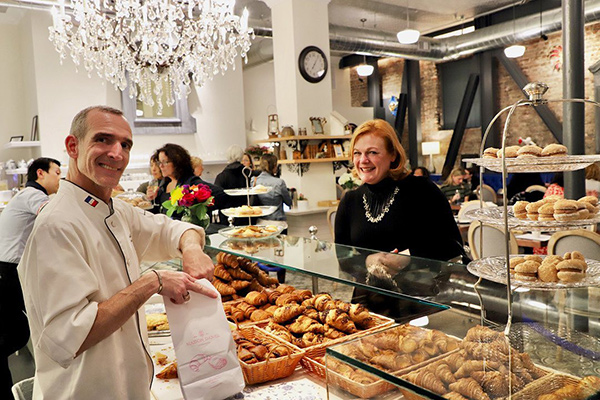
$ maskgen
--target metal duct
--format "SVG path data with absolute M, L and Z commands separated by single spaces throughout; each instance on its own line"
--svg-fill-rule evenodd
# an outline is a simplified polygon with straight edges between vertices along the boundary
M 398 42 L 395 35 L 383 32 L 353 29 L 337 26 L 330 26 L 330 48 L 332 52 L 349 53 L 388 57 L 398 57 L 407 59 L 437 61 L 446 61 L 469 55 L 474 53 L 501 47 L 539 37 L 542 30 L 545 34 L 558 31 L 562 28 L 562 15 L 561 8 L 542 12 L 542 23 L 540 32 L 540 15 L 536 13 L 528 16 L 480 29 L 468 34 L 444 39 L 433 39 L 421 36 L 417 45 L 403 45 Z M 590 0 L 585 3 L 585 23 L 600 21 L 600 0 Z M 270 38 L 272 31 L 268 28 L 254 28 L 257 36 L 262 36 L 262 32 L 268 32 Z M 266 55 L 262 54 L 261 58 L 266 60 Z

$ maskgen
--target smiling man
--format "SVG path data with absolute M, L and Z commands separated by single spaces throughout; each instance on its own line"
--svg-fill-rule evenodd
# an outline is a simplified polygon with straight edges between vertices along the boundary
M 130 126 L 119 110 L 97 105 L 81 111 L 73 120 L 70 133 L 65 142 L 70 159 L 67 177 L 61 184 L 55 198 L 40 213 L 18 268 L 28 313 L 35 359 L 34 399 L 149 399 L 153 365 L 148 351 L 144 314 L 137 311 L 152 294 L 159 293 L 179 304 L 189 300 L 189 290 L 216 298 L 215 293 L 195 283 L 195 278 L 205 277 L 212 281 L 213 267 L 211 259 L 203 251 L 204 231 L 196 226 L 172 220 L 163 215 L 153 215 L 110 196 L 113 187 L 117 185 L 128 163 L 133 141 Z M 140 276 L 140 260 L 164 260 L 182 256 L 184 272 L 154 271 Z

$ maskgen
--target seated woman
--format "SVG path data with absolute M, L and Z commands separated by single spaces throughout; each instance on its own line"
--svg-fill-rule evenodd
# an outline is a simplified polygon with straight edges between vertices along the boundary
M 450 173 L 440 188 L 442 192 L 450 203 L 455 203 L 460 202 L 469 201 L 469 197 L 471 193 L 469 185 L 464 184 L 463 181 L 465 173 L 464 169 L 456 167 Z
M 411 175 L 424 177 L 429 179 L 430 178 L 430 174 L 429 170 L 425 167 L 421 166 L 419 166 L 414 169 L 414 170 L 411 171 Z
M 224 192 L 222 188 L 204 181 L 199 177 L 195 175 L 192 167 L 190 155 L 186 149 L 176 144 L 169 143 L 158 149 L 154 155 L 158 161 L 163 178 L 159 186 L 156 196 L 147 195 L 150 200 L 155 199 L 155 203 L 160 205 L 160 213 L 166 213 L 167 211 L 161 204 L 170 199 L 171 192 L 179 186 L 204 184 L 210 188 L 214 197 L 214 206 L 209 208 L 209 215 L 212 210 L 226 208 L 228 207 L 228 197 Z M 172 218 L 181 220 L 182 214 L 173 213 Z

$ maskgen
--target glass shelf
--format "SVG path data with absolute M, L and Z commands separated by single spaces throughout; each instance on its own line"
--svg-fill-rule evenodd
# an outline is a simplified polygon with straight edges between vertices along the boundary
M 568 229 L 582 229 L 588 226 L 595 225 L 600 222 L 600 214 L 597 214 L 592 218 L 583 219 L 571 221 L 535 221 L 527 219 L 519 219 L 514 216 L 513 206 L 507 207 L 508 213 L 508 224 L 510 229 L 529 231 L 560 231 Z M 481 221 L 483 223 L 495 226 L 504 227 L 504 218 L 503 207 L 488 207 L 484 208 L 479 208 L 465 212 L 464 217 L 471 220 Z
M 600 155 L 572 155 L 574 156 L 554 157 L 540 157 L 518 158 L 507 158 L 506 161 L 507 172 L 511 173 L 524 172 L 550 172 L 573 171 L 582 169 L 593 163 L 600 161 Z M 471 158 L 469 159 L 464 159 L 463 162 L 475 164 L 496 172 L 502 172 L 502 158 Z

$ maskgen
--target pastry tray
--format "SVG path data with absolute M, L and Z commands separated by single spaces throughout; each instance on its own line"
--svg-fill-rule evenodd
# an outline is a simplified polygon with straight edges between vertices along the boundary
M 264 232 L 256 233 L 263 236 L 249 237 L 242 237 L 236 236 L 236 232 L 238 232 L 250 226 L 238 226 L 223 228 L 218 231 L 219 234 L 228 238 L 239 240 L 260 240 L 276 236 L 280 234 L 285 228 L 279 225 L 249 225 L 260 228 Z M 269 229 L 264 229 L 268 227 L 273 227 Z
M 570 155 L 572 156 L 552 157 L 538 157 L 516 158 L 506 158 L 506 164 L 507 172 L 511 173 L 518 172 L 549 172 L 572 171 L 582 169 L 593 163 L 600 161 L 600 155 Z M 502 158 L 470 158 L 468 159 L 463 159 L 463 162 L 475 164 L 496 172 L 502 172 Z
M 592 287 L 600 285 L 600 262 L 595 260 L 585 259 L 588 266 L 585 278 L 578 282 L 569 283 L 565 282 L 520 281 L 511 276 L 511 286 L 514 288 L 520 287 L 529 288 L 534 288 L 540 290 L 551 290 L 580 287 Z M 468 271 L 474 275 L 490 281 L 502 284 L 507 284 L 507 272 L 505 259 L 504 255 L 479 259 L 471 262 L 467 266 Z M 515 255 L 510 258 L 521 257 L 524 255 Z
M 517 229 L 527 231 L 558 231 L 568 229 L 580 229 L 600 223 L 600 214 L 596 214 L 591 218 L 568 221 L 537 221 L 526 219 L 519 219 L 514 216 L 513 207 L 507 207 L 508 213 L 508 221 L 509 229 Z M 486 207 L 470 210 L 465 213 L 465 217 L 471 220 L 477 220 L 490 225 L 504 227 L 504 207 Z
M 264 187 L 253 187 L 249 189 L 245 188 L 233 189 L 225 189 L 224 191 L 227 195 L 232 196 L 258 195 L 261 194 L 269 193 L 272 189 L 273 188 L 266 186 L 262 186 Z
M 252 206 L 253 209 L 260 209 L 261 213 L 259 214 L 250 214 L 252 215 L 244 214 L 240 214 L 240 207 L 234 207 L 221 210 L 224 215 L 228 217 L 242 218 L 255 217 L 260 217 L 269 215 L 276 211 L 278 207 L 276 206 Z

